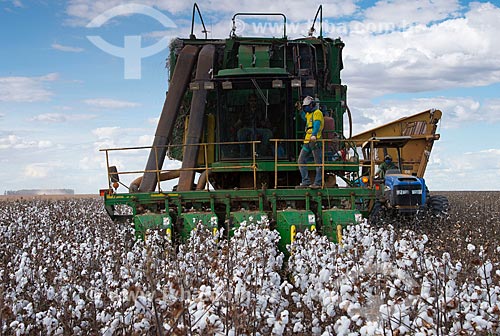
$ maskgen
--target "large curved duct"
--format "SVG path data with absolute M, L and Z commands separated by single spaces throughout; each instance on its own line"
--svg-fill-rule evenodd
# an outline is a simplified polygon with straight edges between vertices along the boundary
M 192 72 L 199 50 L 198 46 L 188 45 L 182 49 L 177 60 L 163 108 L 157 127 L 153 144 L 145 169 L 146 170 L 141 181 L 138 191 L 143 192 L 151 192 L 155 190 L 157 183 L 157 174 L 155 171 L 161 169 L 165 158 L 167 149 L 166 147 L 168 140 L 171 136 L 174 124 L 177 117 L 180 106 L 186 90 L 191 78 Z
M 202 134 L 207 92 L 204 88 L 203 83 L 210 79 L 215 53 L 215 45 L 204 45 L 200 53 L 198 58 L 195 81 L 199 83 L 199 89 L 193 92 L 188 128 L 184 147 L 182 167 L 184 169 L 195 168 L 199 150 L 199 146 L 193 145 L 199 143 L 201 134 Z M 188 191 L 192 189 L 195 174 L 195 170 L 182 170 L 179 178 L 178 191 Z
M 207 171 L 203 171 L 200 176 L 197 183 L 196 188 L 196 190 L 203 190 L 205 189 L 208 182 L 208 173 Z
M 161 182 L 162 181 L 171 180 L 171 179 L 178 178 L 180 174 L 180 170 L 174 170 L 172 171 L 162 172 L 159 177 Z M 139 190 L 139 186 L 140 186 L 143 179 L 143 176 L 141 176 L 132 181 L 129 188 L 131 193 L 132 192 L 138 192 Z

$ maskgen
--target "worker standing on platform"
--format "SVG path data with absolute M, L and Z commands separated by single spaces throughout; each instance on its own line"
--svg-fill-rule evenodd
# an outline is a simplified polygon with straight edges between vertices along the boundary
M 301 117 L 306 123 L 304 141 L 298 159 L 299 169 L 302 179 L 298 188 L 305 188 L 309 187 L 317 189 L 322 187 L 322 151 L 321 142 L 316 140 L 321 139 L 324 125 L 324 119 L 322 111 L 319 108 L 312 97 L 308 96 L 304 98 L 302 105 Z M 312 186 L 309 174 L 306 164 L 307 160 L 312 156 L 316 165 L 316 175 Z

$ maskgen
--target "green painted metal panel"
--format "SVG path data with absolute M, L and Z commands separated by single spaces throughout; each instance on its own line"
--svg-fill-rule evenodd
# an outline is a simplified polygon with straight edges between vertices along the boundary
M 358 200 L 372 200 L 376 198 L 375 190 L 361 187 L 354 187 L 350 188 L 328 188 L 315 190 L 309 189 L 272 189 L 240 190 L 189 191 L 185 192 L 155 193 L 114 194 L 105 196 L 105 205 L 111 207 L 115 205 L 123 204 L 131 206 L 136 214 L 136 205 L 146 206 L 150 204 L 165 203 L 171 206 L 179 206 L 185 203 L 196 202 L 205 206 L 209 206 L 212 201 L 223 206 L 228 199 L 237 199 L 243 202 L 258 202 L 261 197 L 268 201 L 274 199 L 283 201 L 300 200 L 304 200 L 310 196 L 321 196 L 324 200 L 330 202 L 339 201 L 352 198 Z
M 231 212 L 231 215 L 234 227 L 239 227 L 243 222 L 247 222 L 247 224 L 253 223 L 258 224 L 269 219 L 266 213 L 261 211 L 251 211 L 243 210 L 241 211 L 237 211 Z
M 238 55 L 239 65 L 245 68 L 253 67 L 260 68 L 270 68 L 270 61 L 269 46 L 257 45 L 240 45 L 238 51 Z
M 316 226 L 316 216 L 312 211 L 308 210 L 304 210 L 289 209 L 287 210 L 277 211 L 276 228 L 279 233 L 281 237 L 278 246 L 281 252 L 286 253 L 286 246 L 292 242 L 295 237 L 295 232 L 302 232 L 308 229 L 310 229 Z
M 244 76 L 261 75 L 289 76 L 290 75 L 284 68 L 280 68 L 250 67 L 245 68 L 223 69 L 219 71 L 216 77 Z
M 157 229 L 168 230 L 172 231 L 172 221 L 171 217 L 167 214 L 161 213 L 162 214 L 151 213 L 146 214 L 136 215 L 134 218 L 134 222 L 135 234 L 137 238 L 143 238 L 146 230 L 151 229 Z
M 187 212 L 180 215 L 183 225 L 181 236 L 185 238 L 189 237 L 190 232 L 197 227 L 198 223 L 201 223 L 208 228 L 213 229 L 218 229 L 218 218 L 216 214 L 212 212 Z
M 328 210 L 322 210 L 322 226 L 321 230 L 323 234 L 327 236 L 330 240 L 338 243 L 337 228 L 338 225 L 342 226 L 342 229 L 349 225 L 360 223 L 362 220 L 362 214 L 357 210 L 333 209 Z
M 255 46 L 255 66 L 258 67 L 269 67 L 270 65 L 270 60 L 269 47 L 267 46 Z
M 239 47 L 238 56 L 239 64 L 244 67 L 252 67 L 252 61 L 253 57 L 252 46 L 248 45 L 240 45 Z

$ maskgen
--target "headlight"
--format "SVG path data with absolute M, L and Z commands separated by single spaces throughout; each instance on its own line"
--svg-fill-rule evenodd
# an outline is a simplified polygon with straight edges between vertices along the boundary
M 408 190 L 397 190 L 396 193 L 398 195 L 405 195 L 410 193 L 410 191 Z
M 420 189 L 416 190 L 412 190 L 412 194 L 420 194 L 421 195 L 422 194 L 422 190 Z

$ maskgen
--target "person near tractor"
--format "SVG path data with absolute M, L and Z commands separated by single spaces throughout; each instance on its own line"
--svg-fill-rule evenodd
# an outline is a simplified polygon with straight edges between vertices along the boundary
M 243 142 L 256 140 L 260 140 L 261 142 L 257 149 L 258 154 L 262 155 L 266 155 L 269 149 L 269 140 L 272 136 L 271 126 L 269 120 L 266 116 L 262 116 L 262 109 L 258 109 L 257 96 L 253 93 L 248 96 L 248 108 L 240 114 L 239 118 L 235 125 L 238 129 L 237 136 L 239 142 Z M 240 146 L 240 153 L 242 157 L 246 157 L 250 155 L 250 151 L 251 145 L 248 143 L 242 143 Z
M 384 162 L 379 165 L 379 170 L 377 174 L 377 176 L 381 179 L 385 178 L 386 172 L 391 169 L 398 169 L 397 165 L 392 161 L 392 157 L 390 155 L 386 155 L 384 159 Z
M 301 175 L 301 182 L 298 188 L 305 188 L 309 187 L 314 188 L 322 188 L 322 153 L 321 142 L 317 140 L 322 139 L 322 133 L 324 125 L 324 119 L 322 111 L 319 108 L 312 97 L 307 96 L 303 99 L 302 108 L 300 113 L 301 117 L 306 123 L 305 130 L 305 135 L 302 147 L 298 159 L 299 170 Z M 312 156 L 316 165 L 317 165 L 315 178 L 313 185 L 311 182 L 306 164 L 308 160 Z

